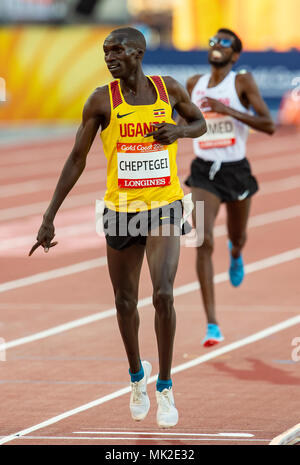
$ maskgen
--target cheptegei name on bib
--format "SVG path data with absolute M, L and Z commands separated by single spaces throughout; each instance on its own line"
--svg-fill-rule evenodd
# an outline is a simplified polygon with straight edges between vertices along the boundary
M 156 142 L 148 143 L 117 143 L 118 172 L 118 188 L 135 188 L 164 187 L 170 185 L 170 167 L 169 152 L 167 147 Z

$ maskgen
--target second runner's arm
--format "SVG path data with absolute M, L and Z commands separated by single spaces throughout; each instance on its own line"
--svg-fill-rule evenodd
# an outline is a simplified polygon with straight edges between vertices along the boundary
M 243 74 L 238 74 L 236 78 L 236 88 L 243 104 L 248 108 L 252 107 L 255 112 L 255 116 L 247 113 L 241 112 L 223 104 L 221 101 L 207 97 L 205 100 L 211 111 L 228 115 L 257 130 L 272 135 L 275 131 L 275 125 L 272 119 L 268 108 L 261 95 L 254 79 L 250 72 Z

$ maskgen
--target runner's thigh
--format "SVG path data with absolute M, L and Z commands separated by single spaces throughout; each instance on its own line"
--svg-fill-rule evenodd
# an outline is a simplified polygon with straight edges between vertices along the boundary
M 173 285 L 178 265 L 180 249 L 180 235 L 177 233 L 176 235 L 164 236 L 155 236 L 149 235 L 147 239 L 146 250 L 147 259 L 150 273 L 154 289 L 161 288 L 166 291 L 170 289 Z M 171 232 L 175 231 L 176 227 L 175 225 L 170 225 L 170 230 Z
M 136 244 L 121 250 L 117 250 L 107 245 L 107 257 L 109 273 L 115 294 L 119 291 L 132 294 L 136 296 L 138 295 L 138 290 L 140 274 L 145 250 L 145 246 L 140 244 Z

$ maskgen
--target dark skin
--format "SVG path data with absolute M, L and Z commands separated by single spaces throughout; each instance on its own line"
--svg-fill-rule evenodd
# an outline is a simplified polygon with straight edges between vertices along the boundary
M 161 379 L 170 379 L 170 375 L 176 322 L 176 318 L 173 303 L 173 285 L 178 264 L 180 245 L 180 236 L 161 236 L 149 235 L 145 246 L 138 244 L 121 251 L 116 250 L 107 245 L 108 268 L 114 292 L 119 327 L 128 359 L 131 372 L 137 372 L 140 368 L 140 357 L 138 336 L 139 316 L 137 308 L 139 279 L 144 255 L 146 255 L 153 287 L 153 302 L 155 309 L 155 327 L 159 358 L 159 374 Z M 55 233 L 53 222 L 56 214 L 63 201 L 77 181 L 85 168 L 87 155 L 99 128 L 105 129 L 110 121 L 110 103 L 108 86 L 97 88 L 87 101 L 84 107 L 82 121 L 77 132 L 74 146 L 64 166 L 50 204 L 43 217 L 43 221 L 38 233 L 36 242 L 29 253 L 30 256 L 39 246 L 43 247 L 45 252 L 58 243 L 53 241 Z M 114 32 L 106 38 L 103 46 L 106 64 L 113 77 L 120 79 L 121 89 L 126 102 L 132 105 L 152 105 L 157 99 L 157 93 L 152 83 L 144 74 L 142 69 L 143 47 L 131 41 L 127 34 Z M 200 136 L 206 132 L 206 124 L 201 112 L 191 101 L 185 89 L 171 77 L 165 76 L 164 80 L 168 91 L 171 106 L 183 117 L 187 124 L 180 126 L 167 123 L 158 124 L 155 131 L 147 134 L 148 139 L 152 137 L 163 144 L 168 145 L 183 137 L 191 138 Z
M 212 193 L 200 188 L 191 187 L 193 201 L 204 201 L 204 241 L 202 246 L 197 248 L 197 257 L 196 268 L 200 284 L 204 307 L 208 323 L 217 323 L 215 308 L 215 300 L 213 280 L 214 273 L 213 269 L 212 256 L 214 244 L 213 233 L 214 224 L 221 204 L 220 199 Z M 275 126 L 270 115 L 268 108 L 261 96 L 253 76 L 249 72 L 236 75 L 236 90 L 239 98 L 245 109 L 253 108 L 255 115 L 250 115 L 236 110 L 215 99 L 207 97 L 203 100 L 201 107 L 203 111 L 208 110 L 230 116 L 240 121 L 254 129 L 272 135 L 275 130 Z M 251 198 L 247 198 L 241 201 L 226 203 L 228 236 L 233 245 L 231 253 L 235 259 L 239 256 L 246 242 L 247 234 L 247 224 L 250 210 Z M 234 51 L 234 47 L 224 48 L 218 43 L 209 49 L 208 55 L 211 66 L 211 75 L 208 85 L 209 89 L 216 86 L 228 75 L 240 54 Z M 187 81 L 187 89 L 190 95 L 201 75 L 194 75 Z M 215 35 L 220 38 L 233 39 L 229 33 L 220 32 Z

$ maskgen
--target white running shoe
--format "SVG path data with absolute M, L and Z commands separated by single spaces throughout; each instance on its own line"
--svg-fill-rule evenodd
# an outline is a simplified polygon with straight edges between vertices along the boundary
M 172 388 L 166 389 L 161 392 L 156 390 L 156 397 L 158 406 L 157 413 L 157 422 L 158 426 L 166 428 L 171 427 L 176 425 L 178 421 L 178 412 L 175 406 L 173 393 Z
M 137 421 L 143 420 L 147 416 L 150 406 L 150 401 L 147 392 L 147 382 L 149 377 L 151 373 L 152 367 L 150 363 L 146 361 L 142 361 L 142 365 L 144 370 L 144 377 L 139 381 L 131 382 L 131 390 L 132 388 L 130 399 L 130 410 L 132 418 Z

